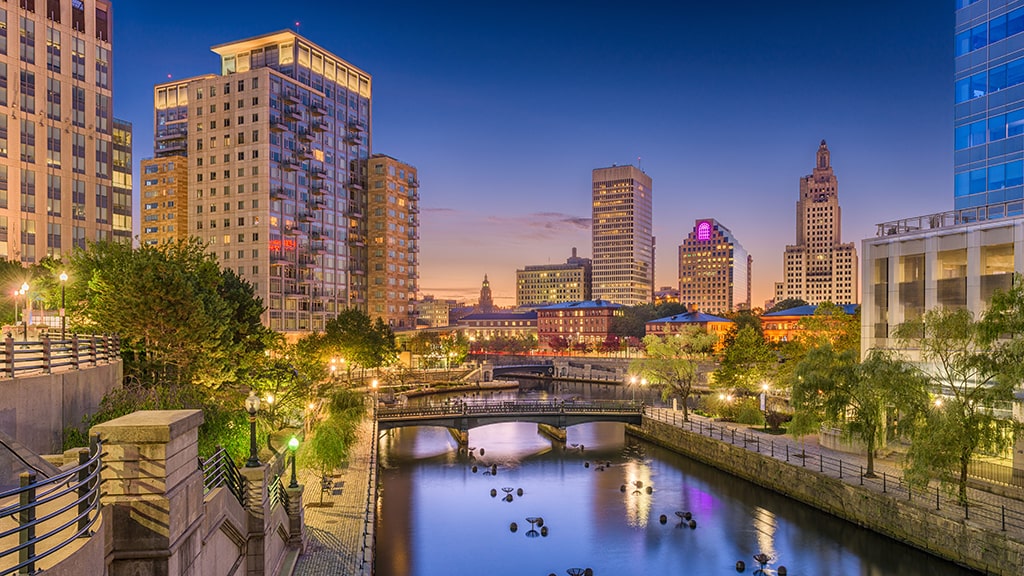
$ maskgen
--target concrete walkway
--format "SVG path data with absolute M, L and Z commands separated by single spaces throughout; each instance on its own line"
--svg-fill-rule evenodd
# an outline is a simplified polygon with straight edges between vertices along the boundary
M 1009 530 L 1009 534 L 1020 534 L 1024 528 L 1024 500 L 968 487 L 968 509 L 956 504 L 955 499 L 932 483 L 927 492 L 915 491 L 911 494 L 905 485 L 901 484 L 902 470 L 895 460 L 875 458 L 875 469 L 878 479 L 861 478 L 861 471 L 866 468 L 866 455 L 840 452 L 818 445 L 817 436 L 808 436 L 800 444 L 790 435 L 771 435 L 745 425 L 719 422 L 690 413 L 690 422 L 682 422 L 682 411 L 647 407 L 645 417 L 686 428 L 706 436 L 724 441 L 781 460 L 805 467 L 811 471 L 842 479 L 847 483 L 890 494 L 894 497 L 918 503 L 921 507 L 958 521 L 969 520 L 995 531 Z
M 367 516 L 374 511 L 368 509 L 368 492 L 377 461 L 372 451 L 375 426 L 368 416 L 358 427 L 356 440 L 351 449 L 347 467 L 335 471 L 332 490 L 323 493 L 323 503 L 332 505 L 321 507 L 321 479 L 317 470 L 306 469 L 300 470 L 301 482 L 305 487 L 303 500 L 307 539 L 305 551 L 300 555 L 293 574 L 297 576 L 360 576 L 372 574 L 372 538 L 373 520 Z

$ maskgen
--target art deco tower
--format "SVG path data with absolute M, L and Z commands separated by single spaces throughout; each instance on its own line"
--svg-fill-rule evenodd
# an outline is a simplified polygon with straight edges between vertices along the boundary
M 776 301 L 795 298 L 814 304 L 826 301 L 838 304 L 857 303 L 859 294 L 857 260 L 854 243 L 841 244 L 841 211 L 839 206 L 837 180 L 830 162 L 830 151 L 823 139 L 816 154 L 816 164 L 811 174 L 800 179 L 800 193 L 796 213 L 796 244 L 786 247 L 784 262 L 784 281 L 776 284 Z
M 751 300 L 751 283 L 752 259 L 729 229 L 713 219 L 697 220 L 693 229 L 679 247 L 679 298 L 681 303 L 695 306 L 700 311 L 715 314 L 723 314 L 739 309 L 749 309 Z
M 654 240 L 652 232 L 652 179 L 634 165 L 593 169 L 592 180 L 592 289 L 593 297 L 628 306 L 652 302 L 653 297 L 654 271 Z

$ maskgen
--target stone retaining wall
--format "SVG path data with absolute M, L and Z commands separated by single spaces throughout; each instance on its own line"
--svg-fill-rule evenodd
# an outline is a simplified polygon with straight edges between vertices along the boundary
M 1024 565 L 1024 535 L 1017 534 L 1013 540 L 1009 532 L 991 531 L 972 522 L 947 518 L 923 505 L 898 499 L 781 461 L 660 422 L 645 418 L 642 427 L 627 425 L 627 433 L 710 465 L 723 471 L 802 502 L 828 513 L 956 563 L 994 575 L 1017 576 Z

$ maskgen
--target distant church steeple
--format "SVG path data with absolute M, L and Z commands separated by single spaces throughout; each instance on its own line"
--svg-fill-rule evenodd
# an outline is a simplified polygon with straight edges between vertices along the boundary
M 480 293 L 478 308 L 481 313 L 490 313 L 494 311 L 494 306 L 490 287 L 487 275 L 485 274 Z
M 825 140 L 823 139 L 820 144 L 817 154 L 817 169 L 826 169 L 830 167 L 830 153 Z

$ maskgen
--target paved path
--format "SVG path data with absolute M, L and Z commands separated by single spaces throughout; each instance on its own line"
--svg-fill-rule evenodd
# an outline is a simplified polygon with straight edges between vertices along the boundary
M 697 433 L 737 445 L 773 458 L 804 466 L 812 471 L 843 479 L 847 483 L 890 494 L 895 498 L 915 502 L 921 507 L 958 521 L 969 521 L 995 531 L 1006 529 L 1017 539 L 1024 533 L 1024 500 L 1009 497 L 968 487 L 968 500 L 970 504 L 967 509 L 956 504 L 955 500 L 943 491 L 937 491 L 934 481 L 927 492 L 915 491 L 911 494 L 901 482 L 902 471 L 897 461 L 875 458 L 875 468 L 878 479 L 860 478 L 860 471 L 866 467 L 866 456 L 836 451 L 818 445 L 817 436 L 807 436 L 801 445 L 792 436 L 766 434 L 745 425 L 717 422 L 691 413 L 689 422 L 682 422 L 682 412 L 669 409 L 648 407 L 644 416 L 687 428 Z M 940 505 L 936 511 L 937 496 Z
M 364 542 L 368 544 L 372 541 L 372 519 L 368 519 L 368 490 L 376 461 L 371 449 L 375 427 L 367 417 L 359 426 L 356 440 L 350 451 L 348 467 L 335 471 L 333 490 L 323 495 L 323 503 L 332 503 L 331 507 L 320 507 L 320 477 L 315 469 L 300 470 L 301 481 L 305 487 L 303 500 L 307 540 L 305 551 L 300 555 L 293 574 L 297 576 L 360 576 L 372 574 L 372 547 L 364 548 Z

